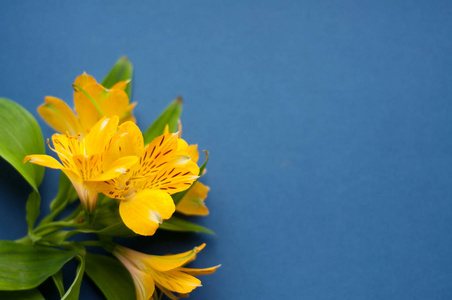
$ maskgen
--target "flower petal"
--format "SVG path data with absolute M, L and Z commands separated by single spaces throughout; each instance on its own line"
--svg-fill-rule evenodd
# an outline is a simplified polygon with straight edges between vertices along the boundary
M 189 156 L 193 162 L 197 163 L 199 158 L 199 152 L 197 148 L 197 145 L 191 145 L 189 146 L 185 140 L 179 138 L 178 141 L 178 154 L 180 155 Z
M 201 286 L 201 281 L 195 277 L 183 272 L 176 270 L 173 270 L 164 272 L 156 271 L 151 275 L 156 284 L 160 285 L 169 290 L 179 293 L 189 293 L 197 287 Z
M 129 100 L 127 94 L 123 90 L 117 89 L 112 89 L 105 93 L 103 98 L 99 100 L 99 105 L 102 111 L 106 117 L 117 116 L 121 119 L 121 118 L 125 117 L 128 111 L 129 105 Z
M 75 110 L 80 120 L 80 122 L 84 131 L 88 131 L 96 122 L 102 118 L 102 115 L 99 111 L 96 105 L 99 106 L 99 100 L 105 97 L 106 91 L 104 87 L 97 83 L 95 79 L 91 76 L 85 73 L 79 76 L 78 76 L 74 83 L 74 100 Z M 91 98 L 91 99 L 84 93 L 86 92 Z M 83 92 L 80 88 L 84 90 Z M 96 103 L 94 105 L 93 101 Z
M 117 129 L 119 121 L 118 116 L 114 116 L 110 118 L 103 118 L 96 123 L 85 137 L 85 145 L 86 151 L 85 155 L 100 153 L 106 151 L 108 146 L 110 145 L 111 139 L 114 135 Z
M 81 126 L 79 121 L 73 112 L 67 104 L 63 101 L 55 97 L 47 96 L 45 99 L 45 103 L 38 107 L 38 112 L 45 121 L 53 128 L 57 131 L 63 133 L 68 132 L 72 135 L 74 135 L 81 131 Z
M 119 158 L 125 156 L 136 156 L 141 157 L 143 150 L 143 136 L 140 130 L 135 123 L 131 122 L 127 122 L 122 124 L 118 127 L 118 131 L 112 139 L 112 144 L 105 155 L 104 168 L 108 168 L 109 165 Z
M 201 245 L 192 249 L 186 252 L 172 255 L 166 255 L 162 256 L 154 255 L 146 255 L 146 258 L 141 258 L 147 265 L 153 269 L 160 271 L 167 271 L 175 269 L 184 265 L 196 258 L 196 254 L 202 250 L 205 246 L 205 244 Z
M 140 169 L 133 173 L 144 178 L 137 184 L 142 189 L 157 189 L 165 191 L 171 194 L 185 190 L 190 187 L 194 180 L 198 179 L 199 167 L 187 156 L 183 156 L 179 155 L 178 146 L 179 140 L 176 133 L 166 133 L 161 136 L 153 140 L 146 148 L 143 155 L 140 159 Z
M 62 169 L 65 167 L 59 163 L 56 159 L 50 156 L 46 155 L 29 155 L 24 158 L 23 163 L 25 163 L 28 161 L 35 164 L 55 169 Z
M 175 206 L 171 197 L 167 193 L 155 190 L 144 190 L 129 197 L 124 201 L 121 201 L 119 209 L 120 215 L 125 225 L 138 234 L 143 235 L 153 235 L 162 221 L 171 217 L 175 210 Z
M 198 181 L 196 181 L 191 188 L 177 205 L 176 210 L 181 213 L 188 215 L 208 215 L 210 210 L 205 206 L 204 201 L 210 188 Z
M 153 294 L 155 290 L 155 286 L 153 278 L 148 274 L 136 268 L 135 266 L 129 259 L 122 255 L 120 251 L 115 251 L 113 254 L 119 259 L 128 270 L 131 275 L 134 282 L 136 292 L 137 300 L 149 300 Z M 126 249 L 127 248 L 121 247 L 117 248 L 122 248 Z
M 112 89 L 119 89 L 124 91 L 125 90 L 127 86 L 130 81 L 130 79 L 125 81 L 120 81 L 116 83 L 113 87 L 110 88 Z
M 177 135 L 172 133 L 166 133 L 154 139 L 145 149 L 145 150 L 140 160 L 141 169 L 136 172 L 142 176 L 152 176 L 158 171 L 160 167 L 168 163 L 172 159 L 174 155 L 177 150 Z
M 111 164 L 110 168 L 103 173 L 95 177 L 89 179 L 88 181 L 107 181 L 115 178 L 122 175 L 126 174 L 130 168 L 138 162 L 138 158 L 135 156 L 127 156 L 119 159 L 112 164 Z
M 142 180 L 143 185 L 142 189 L 156 189 L 164 191 L 170 194 L 173 194 L 188 189 L 199 176 L 197 175 L 199 172 L 199 167 L 187 157 L 187 159 L 176 157 L 164 165 L 157 166 L 151 173 L 154 176 Z
M 185 268 L 182 267 L 178 269 L 178 270 L 189 274 L 195 276 L 206 275 L 214 273 L 221 265 L 221 264 L 213 267 L 201 269 Z

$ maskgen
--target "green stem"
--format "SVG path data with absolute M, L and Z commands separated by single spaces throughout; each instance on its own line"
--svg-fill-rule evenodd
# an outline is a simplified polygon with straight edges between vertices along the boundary
M 66 207 L 66 205 L 61 205 L 44 218 L 42 220 L 39 224 L 38 226 L 46 224 L 53 221 L 55 217 L 59 215 Z M 57 197 L 51 202 L 54 202 L 59 197 Z
M 80 209 L 80 205 L 71 215 L 64 219 L 59 221 L 42 224 L 38 225 L 32 232 L 33 236 L 41 237 L 63 228 L 67 227 L 80 228 L 84 227 L 86 224 L 85 220 L 80 221 L 79 219 L 84 217 L 84 211 Z
M 73 227 L 78 228 L 82 224 L 80 224 L 76 222 L 78 221 L 75 220 L 71 221 L 61 221 L 48 223 L 35 229 L 32 233 L 37 236 L 42 236 L 53 232 L 63 228 L 69 227 Z

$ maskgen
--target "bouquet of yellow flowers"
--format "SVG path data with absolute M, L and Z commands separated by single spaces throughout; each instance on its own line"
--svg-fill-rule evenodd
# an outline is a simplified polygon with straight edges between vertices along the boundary
M 0 299 L 19 298 L 45 299 L 37 288 L 48 278 L 52 277 L 62 299 L 78 299 L 84 273 L 98 286 L 107 299 L 161 299 L 164 294 L 171 299 L 183 298 L 202 283 L 196 276 L 213 273 L 219 266 L 202 269 L 186 268 L 187 264 L 196 258 L 197 253 L 204 248 L 203 244 L 183 253 L 160 256 L 141 253 L 115 243 L 113 237 L 152 236 L 158 229 L 212 233 L 209 229 L 185 220 L 181 215 L 205 215 L 209 213 L 204 201 L 210 188 L 198 181 L 204 173 L 208 157 L 206 150 L 203 165 L 198 166 L 199 152 L 197 146 L 186 142 L 181 136 L 182 128 L 180 121 L 182 99 L 175 99 L 153 124 L 143 133 L 136 124 L 133 112 L 136 102 L 130 102 L 131 92 L 132 64 L 123 56 L 100 84 L 91 76 L 85 73 L 77 77 L 72 86 L 74 90 L 74 112 L 63 100 L 48 96 L 38 110 L 43 119 L 57 132 L 47 142 L 49 149 L 56 153 L 55 157 L 46 155 L 42 133 L 35 119 L 23 108 L 11 100 L 0 98 L 0 156 L 12 165 L 33 188 L 25 206 L 28 235 L 15 241 L 0 241 Z M 50 214 L 37 223 L 41 199 L 38 189 L 44 174 L 44 167 L 61 170 L 58 193 L 50 205 Z M 75 278 L 69 289 L 65 290 L 61 268 L 75 257 L 79 262 Z M 112 255 L 92 254 L 86 247 L 100 247 Z M 68 205 L 79 199 L 79 204 L 75 210 L 68 212 Z M 59 217 L 64 211 L 67 217 Z M 82 235 L 75 240 L 74 235 Z

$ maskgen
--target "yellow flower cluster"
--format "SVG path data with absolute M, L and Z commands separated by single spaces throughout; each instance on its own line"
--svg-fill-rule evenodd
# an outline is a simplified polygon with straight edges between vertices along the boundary
M 65 102 L 55 97 L 45 97 L 45 103 L 37 109 L 40 114 L 49 125 L 59 132 L 52 136 L 53 147 L 49 146 L 57 155 L 61 162 L 48 155 L 28 155 L 23 161 L 62 170 L 71 181 L 87 214 L 95 213 L 98 194 L 102 193 L 111 198 L 120 200 L 119 213 L 125 225 L 136 233 L 142 235 L 153 235 L 163 220 L 171 218 L 176 209 L 171 195 L 191 188 L 178 205 L 177 210 L 184 214 L 199 215 L 207 215 L 208 211 L 204 204 L 209 188 L 198 182 L 199 169 L 197 162 L 199 154 L 196 145 L 189 145 L 176 133 L 166 132 L 144 146 L 143 135 L 135 123 L 135 119 L 132 113 L 135 103 L 130 103 L 125 91 L 128 81 L 119 82 L 110 89 L 105 88 L 90 75 L 82 74 L 74 81 L 74 96 L 75 114 Z M 193 259 L 202 246 L 190 252 L 160 258 L 140 253 L 117 245 L 114 255 L 129 269 L 135 282 L 138 299 L 149 299 L 155 290 L 154 283 L 168 296 L 172 292 L 187 293 L 200 284 L 199 280 L 189 274 L 200 275 L 214 272 L 217 267 L 199 270 L 182 268 L 182 266 Z

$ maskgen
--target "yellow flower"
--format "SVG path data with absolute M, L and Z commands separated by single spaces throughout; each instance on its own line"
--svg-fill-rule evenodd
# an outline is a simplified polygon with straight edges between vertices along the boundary
M 81 201 L 88 213 L 93 212 L 96 206 L 98 192 L 97 187 L 98 182 L 107 181 L 125 174 L 139 159 L 135 156 L 124 156 L 112 161 L 106 154 L 113 142 L 112 139 L 115 135 L 119 121 L 117 116 L 110 118 L 103 118 L 94 125 L 89 133 L 82 137 L 79 135 L 72 136 L 68 134 L 53 134 L 52 139 L 54 149 L 62 163 L 61 165 L 54 157 L 46 155 L 29 155 L 24 158 L 24 163 L 28 161 L 32 163 L 55 169 L 61 169 L 68 177 L 76 190 Z
M 117 82 L 111 89 L 107 89 L 101 85 L 90 75 L 84 73 L 76 78 L 74 85 L 74 97 L 75 111 L 77 112 L 78 118 L 66 103 L 58 98 L 49 96 L 45 98 L 45 103 L 38 108 L 39 113 L 47 123 L 57 131 L 63 133 L 69 132 L 70 135 L 74 135 L 87 132 L 103 117 L 107 117 L 118 116 L 120 123 L 128 121 L 135 121 L 131 111 L 137 103 L 129 104 L 128 96 L 124 90 L 126 88 L 128 81 Z
M 191 160 L 188 152 L 177 147 L 180 142 L 176 133 L 166 133 L 153 140 L 148 146 L 144 147 L 142 134 L 137 126 L 130 121 L 120 126 L 116 135 L 121 138 L 112 138 L 115 142 L 109 150 L 107 156 L 111 161 L 126 155 L 139 157 L 139 163 L 132 167 L 127 174 L 104 182 L 99 184 L 99 190 L 109 197 L 122 200 L 119 207 L 120 215 L 125 225 L 139 235 L 153 235 L 164 219 L 169 219 L 175 211 L 175 205 L 170 195 L 188 189 L 198 177 L 199 169 L 196 163 Z
M 206 244 L 203 244 L 198 247 L 186 252 L 178 254 L 161 256 L 144 254 L 118 245 L 114 250 L 113 253 L 129 271 L 133 279 L 135 285 L 137 300 L 146 300 L 150 299 L 155 291 L 156 286 L 171 299 L 177 299 L 181 296 L 189 293 L 197 287 L 201 286 L 201 281 L 193 276 L 210 274 L 216 271 L 219 266 L 202 269 L 185 268 L 184 266 L 196 258 L 196 254 L 204 248 Z M 179 297 L 173 294 L 174 293 L 180 293 Z

